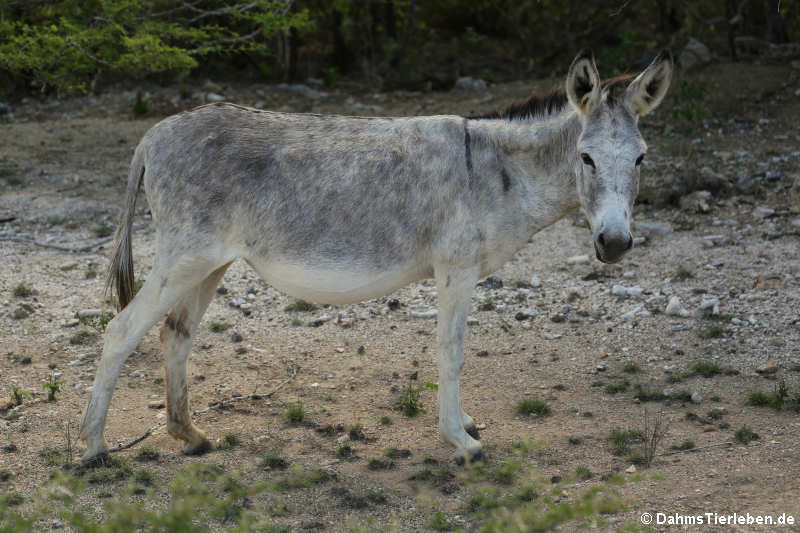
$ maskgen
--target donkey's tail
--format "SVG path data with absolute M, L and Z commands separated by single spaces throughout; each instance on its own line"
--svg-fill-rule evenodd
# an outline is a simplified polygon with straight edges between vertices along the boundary
M 145 172 L 144 159 L 144 151 L 140 145 L 136 150 L 131 163 L 123 209 L 115 236 L 116 245 L 113 257 L 108 270 L 106 282 L 106 291 L 110 291 L 117 297 L 119 310 L 123 309 L 135 296 L 135 284 L 131 238 L 132 228 L 137 195 Z

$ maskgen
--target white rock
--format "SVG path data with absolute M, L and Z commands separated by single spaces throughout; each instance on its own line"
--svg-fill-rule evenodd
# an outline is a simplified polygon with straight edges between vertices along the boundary
M 720 303 L 718 298 L 712 297 L 710 298 L 705 298 L 701 301 L 700 308 L 703 311 L 707 314 L 715 315 L 719 315 L 719 305 Z
M 476 91 L 486 89 L 486 82 L 481 79 L 475 79 L 469 76 L 465 76 L 458 79 L 455 84 L 454 88 L 458 90 L 467 91 Z
M 147 373 L 143 370 L 136 370 L 130 373 L 130 377 L 138 378 L 142 378 L 147 376 Z
M 84 309 L 77 312 L 78 318 L 95 318 L 101 315 L 101 309 Z
M 691 396 L 691 401 L 696 404 L 697 404 L 701 403 L 703 399 L 702 395 L 698 392 L 693 392 Z
M 624 321 L 633 320 L 637 315 L 641 314 L 645 315 L 650 313 L 646 312 L 644 308 L 644 304 L 640 304 L 630 311 L 622 315 L 621 318 Z
M 752 215 L 756 218 L 763 219 L 772 215 L 775 213 L 774 209 L 764 206 L 758 206 L 753 210 Z
M 74 319 L 67 319 L 62 321 L 61 323 L 61 327 L 67 328 L 71 327 L 75 327 L 79 325 L 80 321 L 77 319 L 72 318 Z
M 630 465 L 625 471 L 625 472 L 630 474 L 638 472 L 635 465 Z
M 431 310 L 419 311 L 410 311 L 409 315 L 413 318 L 429 319 L 437 317 L 439 311 L 435 309 L 429 309 Z
M 542 282 L 540 278 L 537 276 L 535 276 L 531 278 L 530 283 L 533 288 L 539 288 L 542 286 Z
M 567 259 L 567 264 L 573 265 L 580 264 L 587 264 L 590 260 L 589 255 L 584 254 L 580 255 L 572 256 Z
M 225 100 L 227 99 L 223 96 L 219 94 L 212 92 L 210 92 L 206 94 L 206 100 L 209 102 L 220 102 Z
M 689 313 L 683 306 L 679 297 L 675 296 L 671 296 L 665 310 L 665 314 L 672 316 L 688 317 Z

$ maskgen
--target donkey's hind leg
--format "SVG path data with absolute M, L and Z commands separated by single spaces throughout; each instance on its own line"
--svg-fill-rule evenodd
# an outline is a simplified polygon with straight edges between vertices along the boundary
M 216 288 L 231 263 L 227 263 L 213 272 L 195 288 L 187 292 L 171 310 L 161 330 L 161 339 L 163 351 L 165 355 L 167 402 L 167 430 L 174 438 L 186 441 L 183 450 L 185 454 L 201 454 L 214 448 L 203 432 L 192 423 L 189 409 L 187 379 L 187 359 L 190 352 L 192 337 L 204 313 L 212 299 Z
M 131 302 L 108 324 L 103 350 L 94 381 L 90 399 L 84 411 L 81 424 L 81 438 L 85 441 L 87 448 L 81 459 L 86 463 L 104 462 L 107 452 L 107 447 L 103 435 L 109 405 L 122 365 L 151 327 L 157 323 L 186 291 L 207 277 L 219 264 L 213 265 L 205 258 L 172 257 L 167 260 L 169 253 L 159 253 L 147 280 Z

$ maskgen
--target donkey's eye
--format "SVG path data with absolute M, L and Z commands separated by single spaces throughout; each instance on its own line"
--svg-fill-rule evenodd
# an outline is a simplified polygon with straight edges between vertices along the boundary
M 635 164 L 637 167 L 641 164 L 644 158 L 644 154 L 642 154 L 636 159 Z
M 591 157 L 586 153 L 581 153 L 581 158 L 584 164 L 591 166 L 593 168 L 595 168 L 595 164 Z

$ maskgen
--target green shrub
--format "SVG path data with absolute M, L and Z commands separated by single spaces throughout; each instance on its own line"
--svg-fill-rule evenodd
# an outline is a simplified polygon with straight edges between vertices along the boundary
M 526 398 L 521 400 L 516 404 L 515 409 L 516 414 L 523 416 L 527 416 L 534 415 L 542 417 L 551 415 L 551 410 L 546 401 L 534 398 Z

